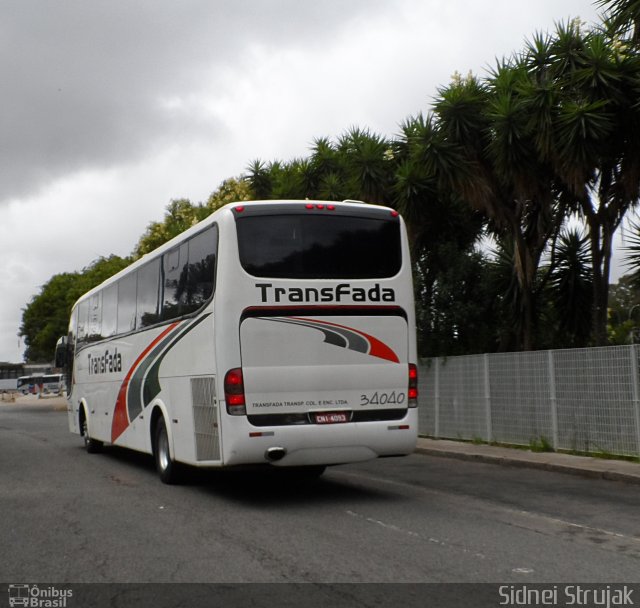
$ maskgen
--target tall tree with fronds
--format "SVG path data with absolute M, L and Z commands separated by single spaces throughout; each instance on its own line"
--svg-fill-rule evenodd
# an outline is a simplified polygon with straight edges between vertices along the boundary
M 482 232 L 483 220 L 480 215 L 471 211 L 466 204 L 449 189 L 440 189 L 435 174 L 425 165 L 425 149 L 436 135 L 432 114 L 426 118 L 420 114 L 405 121 L 388 155 L 396 168 L 393 180 L 391 204 L 402 213 L 408 227 L 413 259 L 420 355 L 424 356 L 461 354 L 493 349 L 491 321 L 496 316 L 488 314 L 483 302 L 490 302 L 491 298 L 484 298 L 487 282 L 483 280 L 483 257 L 473 250 Z
M 575 20 L 566 25 L 557 26 L 550 69 L 559 93 L 559 113 L 556 124 L 556 143 L 551 156 L 555 171 L 562 177 L 588 227 L 593 271 L 593 311 L 592 330 L 595 343 L 601 345 L 607 344 L 607 308 L 612 250 L 614 235 L 628 210 L 637 204 L 640 194 L 640 117 L 640 55 L 630 47 L 625 50 L 616 46 L 609 30 L 601 29 L 583 32 L 581 24 Z
M 558 186 L 547 163 L 538 153 L 535 140 L 536 130 L 532 120 L 531 92 L 533 86 L 526 62 L 526 56 L 515 56 L 499 63 L 490 76 L 483 82 L 471 75 L 464 79 L 456 75 L 450 86 L 440 90 L 435 105 L 436 126 L 424 150 L 425 167 L 437 177 L 440 188 L 450 187 L 459 197 L 488 218 L 490 230 L 503 241 L 509 241 L 513 248 L 513 275 L 518 282 L 517 347 L 527 350 L 534 348 L 535 281 L 542 254 L 559 220 L 557 210 Z
M 589 240 L 580 229 L 565 230 L 560 236 L 555 249 L 548 294 L 556 314 L 557 325 L 555 329 L 557 337 L 554 346 L 563 347 L 585 347 L 589 345 L 591 333 L 592 287 L 593 277 L 589 252 Z
M 392 162 L 391 145 L 386 139 L 365 129 L 353 127 L 338 138 L 337 150 L 346 173 L 348 188 L 352 194 L 352 198 L 374 203 L 387 203 L 390 195 L 390 188 L 394 167 Z
M 274 174 L 278 164 L 270 163 L 268 164 L 258 159 L 253 161 L 248 165 L 245 180 L 249 183 L 253 196 L 253 200 L 263 200 L 272 198 L 274 182 Z
M 622 37 L 629 40 L 636 45 L 640 45 L 640 0 L 598 0 L 597 4 L 605 8 L 605 15 L 612 29 Z

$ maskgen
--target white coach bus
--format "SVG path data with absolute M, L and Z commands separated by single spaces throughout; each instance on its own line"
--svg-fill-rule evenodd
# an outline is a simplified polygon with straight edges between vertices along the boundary
M 265 201 L 229 204 L 81 297 L 73 307 L 68 336 L 59 340 L 58 358 L 67 368 L 69 430 L 82 435 L 89 453 L 108 443 L 153 454 L 162 481 L 177 482 L 179 463 L 200 467 L 219 467 L 261 464 L 292 468 L 307 475 L 320 475 L 326 466 L 412 453 L 417 439 L 417 370 L 414 306 L 408 243 L 403 218 L 389 208 L 354 202 Z

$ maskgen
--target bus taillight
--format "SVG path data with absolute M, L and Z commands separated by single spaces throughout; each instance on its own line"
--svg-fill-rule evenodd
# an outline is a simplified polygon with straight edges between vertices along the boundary
M 224 388 L 227 411 L 230 415 L 246 415 L 246 410 L 243 377 L 241 368 L 234 368 L 225 373 L 224 384 Z
M 418 372 L 416 364 L 409 364 L 409 377 L 408 400 L 408 407 L 417 407 L 418 403 Z

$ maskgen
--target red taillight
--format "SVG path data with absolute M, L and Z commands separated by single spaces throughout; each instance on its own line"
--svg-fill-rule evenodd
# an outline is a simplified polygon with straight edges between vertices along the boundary
M 305 204 L 305 206 L 306 210 L 315 210 L 313 209 L 322 210 L 335 211 L 336 209 L 335 205 L 330 204 L 318 203 L 314 204 L 310 203 Z
M 233 209 L 238 213 L 242 213 L 244 210 L 244 206 L 238 206 Z
M 224 388 L 227 412 L 232 415 L 246 415 L 246 410 L 243 377 L 241 368 L 234 368 L 227 372 L 224 379 Z
M 409 364 L 408 377 L 409 382 L 408 387 L 408 407 L 417 407 L 418 403 L 418 372 L 416 364 Z
M 399 213 L 397 211 L 393 210 L 391 212 L 391 216 L 394 217 L 394 218 L 399 216 Z

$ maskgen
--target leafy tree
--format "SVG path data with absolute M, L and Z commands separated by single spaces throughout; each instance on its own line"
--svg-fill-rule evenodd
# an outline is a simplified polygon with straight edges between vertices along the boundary
M 633 341 L 637 341 L 637 331 L 640 326 L 640 289 L 634 276 L 628 274 L 621 277 L 617 283 L 611 286 L 608 330 L 610 343 L 618 345 L 627 344 Z
M 463 201 L 449 190 L 439 188 L 437 180 L 428 172 L 423 163 L 424 143 L 432 134 L 433 122 L 420 115 L 407 120 L 402 126 L 402 132 L 387 152 L 385 162 L 394 162 L 395 170 L 391 187 L 391 204 L 401 212 L 407 224 L 414 262 L 414 271 L 420 356 L 450 355 L 491 350 L 495 347 L 493 316 L 487 311 L 487 301 L 483 296 L 486 285 L 486 259 L 473 249 L 482 233 L 483 221 L 480 215 L 471 211 Z
M 490 281 L 490 268 L 484 255 L 476 251 L 462 251 L 452 243 L 444 243 L 437 248 L 436 256 L 448 262 L 430 270 L 431 277 L 421 275 L 429 267 L 418 260 L 415 276 L 417 283 L 417 303 L 418 346 L 420 356 L 451 356 L 495 351 L 497 344 L 497 329 L 500 319 Z
M 218 209 L 227 204 L 235 202 L 251 200 L 252 194 L 249 183 L 244 178 L 228 178 L 221 183 L 217 189 L 209 197 L 206 203 L 206 207 L 210 213 Z
M 589 344 L 591 333 L 592 288 L 593 276 L 589 254 L 588 239 L 579 229 L 566 230 L 559 238 L 551 268 L 551 279 L 548 294 L 555 312 L 556 323 L 551 325 L 554 329 L 555 338 L 551 346 L 560 347 L 585 347 Z
M 393 156 L 389 156 L 391 145 L 386 139 L 369 131 L 353 127 L 338 139 L 337 151 L 346 175 L 346 181 L 351 198 L 373 203 L 384 203 L 389 201 L 389 195 L 394 166 L 392 162 Z
M 535 148 L 535 131 L 530 122 L 532 113 L 527 110 L 526 86 L 530 83 L 525 56 L 501 63 L 485 83 L 470 75 L 463 79 L 457 74 L 449 87 L 440 89 L 434 112 L 421 130 L 425 175 L 436 180 L 440 192 L 450 189 L 471 207 L 478 210 L 489 220 L 488 228 L 503 241 L 509 240 L 513 249 L 513 276 L 518 282 L 517 297 L 512 303 L 519 307 L 516 326 L 518 347 L 527 350 L 534 347 L 534 294 L 537 271 L 541 257 L 558 221 L 558 188 L 545 162 L 540 159 Z
M 19 335 L 23 337 L 26 347 L 25 360 L 32 362 L 49 362 L 53 359 L 56 341 L 61 335 L 66 335 L 72 306 L 80 296 L 130 264 L 132 260 L 112 255 L 106 258 L 100 258 L 79 272 L 55 274 L 41 289 L 40 293 L 34 296 L 24 309 Z
M 630 48 L 626 50 L 617 46 L 615 38 L 605 28 L 584 33 L 576 21 L 559 28 L 552 46 L 553 54 L 550 66 L 559 94 L 559 113 L 557 121 L 554 166 L 568 187 L 588 226 L 593 270 L 593 335 L 596 345 L 606 344 L 607 306 L 613 237 L 627 211 L 637 204 L 640 194 L 640 105 L 637 101 L 640 88 L 640 56 Z
M 556 240 L 568 213 L 578 211 L 586 221 L 589 232 L 593 277 L 592 330 L 596 344 L 606 344 L 606 308 L 613 236 L 627 210 L 637 203 L 640 190 L 640 146 L 636 145 L 640 134 L 640 106 L 637 102 L 640 80 L 638 53 L 617 45 L 605 29 L 583 32 L 578 21 L 558 26 L 553 36 L 536 35 L 522 52 L 500 62 L 486 80 L 456 75 L 450 86 L 440 90 L 433 112 L 424 129 L 424 176 L 436 178 L 440 191 L 448 187 L 489 219 L 488 229 L 503 241 L 512 240 L 514 272 L 517 283 L 519 348 L 533 348 L 536 307 L 535 293 L 541 259 L 549 243 Z
M 202 220 L 210 214 L 211 210 L 208 206 L 200 204 L 194 205 L 187 199 L 174 199 L 167 206 L 163 222 L 151 222 L 140 239 L 134 250 L 134 256 L 138 258 L 154 250 L 158 247 Z
M 247 168 L 247 174 L 246 179 L 253 194 L 252 199 L 257 200 L 264 200 L 272 198 L 272 194 L 274 183 L 274 174 L 279 167 L 277 163 L 267 164 L 260 160 L 254 160 Z
M 608 7 L 606 14 L 610 28 L 621 36 L 629 40 L 636 45 L 640 45 L 640 2 L 637 0 L 598 0 L 597 4 L 604 7 Z

